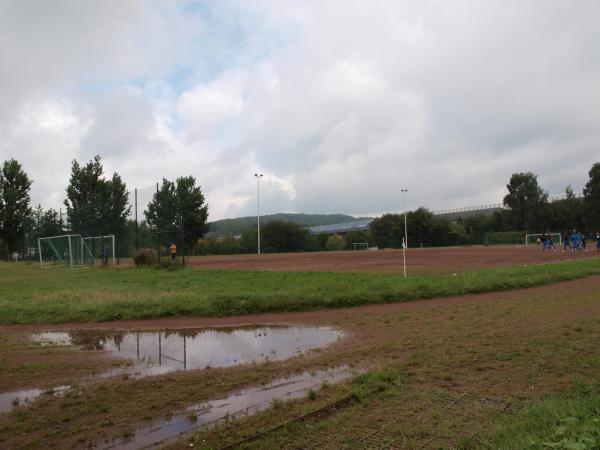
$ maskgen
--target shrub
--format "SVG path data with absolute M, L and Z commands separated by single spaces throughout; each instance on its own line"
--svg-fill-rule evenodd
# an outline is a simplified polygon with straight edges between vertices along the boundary
M 135 254 L 134 258 L 134 262 L 136 267 L 151 266 L 154 262 L 155 258 L 153 249 L 141 249 Z
M 340 235 L 334 234 L 336 235 L 331 235 L 327 240 L 325 247 L 327 251 L 336 251 L 343 250 L 344 243 L 343 239 Z

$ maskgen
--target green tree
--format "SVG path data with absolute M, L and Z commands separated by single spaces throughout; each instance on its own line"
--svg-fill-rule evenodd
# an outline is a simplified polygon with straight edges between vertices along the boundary
M 462 220 L 466 236 L 467 243 L 472 244 L 483 244 L 485 241 L 485 237 L 488 232 L 492 230 L 493 216 L 478 215 L 474 216 L 469 216 Z
M 404 235 L 404 215 L 396 214 L 385 214 L 380 217 L 375 219 L 371 223 L 370 228 L 375 244 L 380 248 L 401 248 Z
M 340 235 L 334 234 L 335 235 L 330 235 L 325 245 L 325 249 L 328 251 L 336 251 L 343 250 L 344 245 L 344 241 L 343 239 Z
M 257 248 L 258 244 L 257 239 L 257 229 L 246 229 L 242 234 L 240 240 L 241 247 L 242 247 L 244 252 L 249 253 L 257 253 Z
M 582 200 L 576 197 L 570 185 L 565 190 L 565 198 L 551 202 L 548 206 L 549 215 L 548 224 L 549 231 L 561 232 L 561 233 L 574 228 L 580 230 L 583 228 L 584 222 L 583 220 L 584 204 Z
M 326 250 L 326 243 L 330 235 L 326 233 L 320 233 L 315 236 L 313 236 L 313 238 L 315 242 L 316 248 L 315 250 Z
M 31 213 L 29 192 L 32 182 L 27 175 L 18 161 L 12 159 L 4 162 L 0 175 L 0 236 L 6 245 L 9 255 L 17 248 L 17 243 L 22 240 L 24 232 L 24 225 Z
M 367 243 L 370 247 L 373 242 L 373 237 L 370 231 L 364 230 L 358 230 L 354 231 L 351 231 L 346 234 L 345 239 L 345 248 L 352 249 L 352 243 Z
M 292 222 L 273 221 L 265 225 L 261 231 L 261 237 L 265 248 L 273 249 L 278 252 L 291 252 L 308 250 L 310 239 L 308 231 L 300 225 Z
M 81 166 L 77 160 L 72 161 L 70 182 L 67 188 L 67 198 L 64 202 L 66 207 L 69 224 L 71 231 L 87 236 L 93 236 L 100 233 L 100 221 L 104 208 L 103 201 L 105 184 L 102 179 L 103 169 L 100 156 L 95 156 L 92 160 L 88 161 L 85 165 Z
M 432 212 L 425 208 L 421 207 L 416 210 L 407 213 L 408 243 L 409 247 L 430 246 L 456 245 L 464 243 L 464 231 L 462 227 L 456 226 L 451 227 L 450 222 L 446 219 L 435 216 Z
M 180 245 L 185 245 L 189 250 L 207 232 L 209 227 L 207 223 L 208 215 L 208 207 L 205 203 L 204 197 L 199 186 L 196 186 L 194 177 L 179 177 L 175 183 L 164 178 L 161 188 L 154 196 L 145 214 L 148 223 L 159 237 L 161 243 L 167 245 L 171 242 L 175 242 Z
M 243 253 L 243 250 L 241 246 L 240 241 L 231 236 L 224 236 L 220 237 L 212 236 L 197 240 L 194 249 L 194 255 L 215 255 L 236 254 Z
M 512 175 L 507 186 L 508 194 L 503 198 L 504 205 L 510 209 L 510 214 L 512 221 L 513 229 L 532 231 L 546 231 L 548 196 L 546 192 L 538 185 L 537 176 L 530 172 L 524 173 L 516 173 Z
M 39 237 L 55 236 L 63 234 L 64 230 L 64 224 L 60 217 L 59 212 L 51 208 L 45 211 L 44 211 L 40 218 L 38 225 L 38 229 Z
M 434 245 L 435 239 L 439 240 L 441 246 L 441 235 L 436 235 L 436 222 L 434 214 L 424 208 L 418 208 L 417 210 L 409 212 L 407 216 L 408 244 L 411 247 L 427 246 Z
M 589 179 L 583 191 L 586 216 L 589 224 L 589 227 L 596 231 L 600 228 L 600 162 L 595 162 L 589 172 Z
M 183 240 L 188 249 L 191 249 L 196 242 L 210 229 L 207 223 L 208 215 L 208 205 L 205 204 L 205 199 L 199 186 L 196 186 L 195 177 L 189 176 L 187 177 L 181 177 L 176 180 L 176 188 L 175 190 L 177 202 L 177 222 L 183 233 Z
M 105 210 L 103 216 L 103 223 L 105 226 L 100 230 L 104 234 L 114 234 L 118 236 L 124 235 L 127 224 L 127 218 L 131 211 L 131 205 L 129 205 L 129 194 L 125 184 L 119 174 L 115 172 L 110 180 L 105 180 L 104 199 Z
M 450 223 L 446 220 L 435 216 L 431 211 L 421 207 L 414 211 L 407 212 L 407 219 L 408 243 L 409 247 L 451 245 L 455 245 L 464 242 L 464 230 L 461 237 L 458 227 L 451 228 Z M 403 242 L 405 227 L 403 214 L 386 214 L 381 217 L 374 220 L 370 226 L 374 241 L 379 248 L 401 248 Z
M 100 155 L 95 157 L 82 166 L 76 159 L 72 163 L 70 182 L 67 188 L 67 198 L 64 202 L 67 210 L 69 226 L 72 231 L 86 236 L 96 236 L 106 234 L 114 234 L 118 237 L 126 233 L 127 217 L 130 212 L 129 199 L 126 186 L 116 171 L 109 180 L 103 176 L 103 168 Z
M 158 237 L 159 242 L 164 245 L 169 245 L 171 241 L 175 238 L 178 230 L 177 217 L 177 207 L 176 188 L 174 183 L 164 178 L 159 191 L 154 194 L 152 201 L 148 204 L 148 208 L 144 213 L 148 224 L 150 228 Z

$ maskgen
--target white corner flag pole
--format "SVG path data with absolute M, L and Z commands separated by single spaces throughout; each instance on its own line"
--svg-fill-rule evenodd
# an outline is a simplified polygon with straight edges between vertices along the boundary
M 403 239 L 402 245 L 403 251 L 403 262 L 404 274 L 404 278 L 407 278 L 406 265 L 406 241 L 404 237 Z

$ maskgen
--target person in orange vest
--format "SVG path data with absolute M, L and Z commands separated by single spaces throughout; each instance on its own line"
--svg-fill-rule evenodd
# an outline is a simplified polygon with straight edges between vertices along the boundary
M 177 248 L 175 243 L 172 243 L 170 247 L 171 253 L 171 261 L 174 262 L 176 261 L 176 256 Z

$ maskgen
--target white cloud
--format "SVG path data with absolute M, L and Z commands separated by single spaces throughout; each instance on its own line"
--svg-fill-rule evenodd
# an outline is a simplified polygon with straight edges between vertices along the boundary
M 182 93 L 178 102 L 178 113 L 180 118 L 185 125 L 188 133 L 193 136 L 199 136 L 212 130 L 223 122 L 232 120 L 240 117 L 244 109 L 244 102 L 243 93 L 246 79 L 245 74 L 237 72 L 235 73 L 228 73 L 208 84 L 202 84 Z
M 194 174 L 206 193 L 212 219 L 255 213 L 255 172 L 260 169 L 265 175 L 260 188 L 263 211 L 339 212 L 361 214 L 401 210 L 400 188 L 409 187 L 409 207 L 449 208 L 500 201 L 509 176 L 516 171 L 538 172 L 542 185 L 552 193 L 560 193 L 568 183 L 580 190 L 600 147 L 600 133 L 596 132 L 600 111 L 600 79 L 598 2 L 490 1 L 477 2 L 339 1 L 176 2 L 109 1 L 96 4 L 71 0 L 41 3 L 25 0 L 0 4 L 0 158 L 18 157 L 34 179 L 34 199 L 52 207 L 61 202 L 72 158 L 87 159 L 97 153 L 103 154 L 107 171 L 118 170 L 131 187 L 149 186 L 163 178 Z

